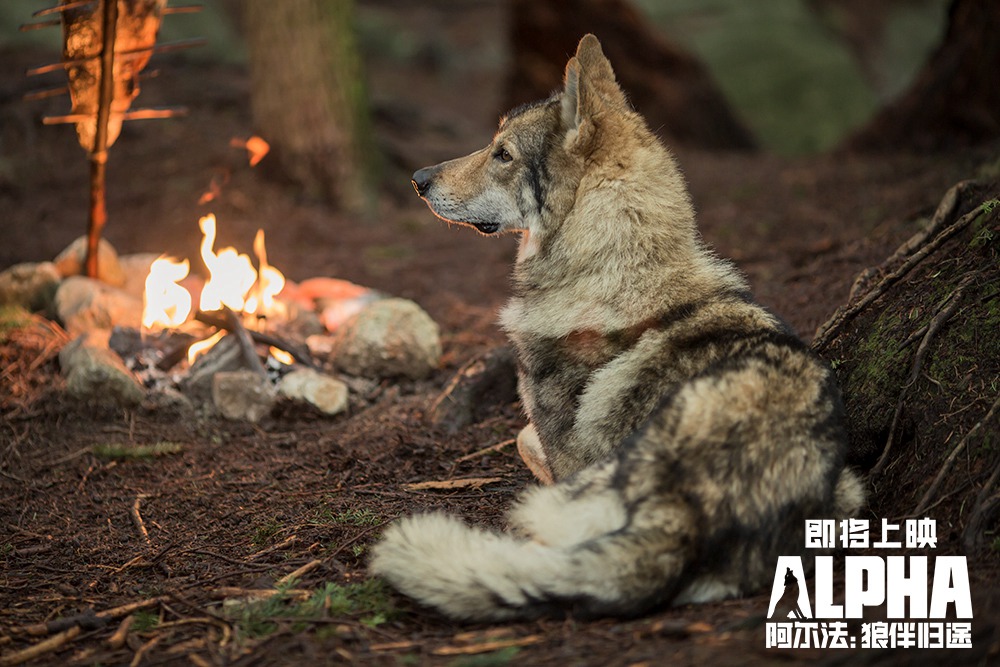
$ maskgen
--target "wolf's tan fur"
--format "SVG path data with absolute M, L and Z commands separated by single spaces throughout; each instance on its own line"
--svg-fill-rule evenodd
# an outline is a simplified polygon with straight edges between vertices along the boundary
M 519 391 L 530 422 L 519 438 L 519 451 L 539 479 L 556 484 L 527 492 L 509 518 L 519 537 L 483 532 L 441 516 L 415 517 L 395 525 L 376 548 L 372 569 L 412 596 L 458 618 L 495 619 L 569 610 L 584 614 L 633 614 L 666 602 L 700 601 L 741 594 L 764 585 L 777 556 L 801 551 L 804 519 L 847 516 L 858 509 L 863 498 L 858 480 L 843 467 L 844 435 L 839 397 L 830 372 L 775 316 L 750 300 L 742 276 L 702 245 L 685 184 L 671 155 L 630 108 L 596 39 L 587 35 L 567 65 L 563 92 L 547 100 L 513 112 L 503 119 L 490 146 L 469 156 L 416 172 L 413 184 L 439 218 L 472 225 L 484 233 L 521 233 L 512 297 L 500 318 L 519 356 Z

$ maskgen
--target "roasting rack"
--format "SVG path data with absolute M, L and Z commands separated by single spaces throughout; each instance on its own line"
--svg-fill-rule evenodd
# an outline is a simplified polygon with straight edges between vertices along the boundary
M 156 44 L 161 17 L 202 11 L 202 5 L 168 6 L 168 0 L 61 0 L 59 4 L 36 11 L 31 17 L 38 20 L 20 26 L 21 32 L 59 26 L 63 27 L 62 60 L 29 69 L 25 74 L 30 77 L 63 70 L 67 73 L 68 84 L 28 92 L 23 99 L 31 101 L 69 94 L 74 108 L 72 113 L 43 117 L 43 125 L 76 124 L 81 147 L 87 152 L 90 169 L 90 200 L 85 267 L 87 276 L 98 276 L 98 244 L 107 221 L 106 198 L 106 168 L 108 149 L 115 141 L 122 122 L 144 119 L 160 119 L 187 115 L 185 107 L 148 108 L 131 109 L 131 102 L 139 91 L 139 81 L 157 76 L 155 69 L 140 75 L 152 54 L 175 51 L 203 45 L 207 42 L 201 37 Z M 113 118 L 115 122 L 113 136 L 108 132 Z

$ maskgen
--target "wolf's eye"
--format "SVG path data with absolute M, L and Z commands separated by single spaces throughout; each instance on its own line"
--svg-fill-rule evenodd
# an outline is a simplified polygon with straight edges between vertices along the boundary
M 495 152 L 494 157 L 504 162 L 511 162 L 513 159 L 512 155 L 504 148 L 502 147 Z

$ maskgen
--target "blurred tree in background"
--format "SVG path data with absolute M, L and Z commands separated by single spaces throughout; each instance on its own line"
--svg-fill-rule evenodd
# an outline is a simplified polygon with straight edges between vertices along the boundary
M 897 149 L 938 150 L 975 145 L 1000 137 L 1000 22 L 1000 3 L 993 0 L 952 0 L 949 9 L 947 33 L 906 92 L 881 109 L 869 123 L 851 136 L 845 144 L 849 150 L 893 150 Z
M 265 163 L 302 188 L 304 195 L 324 200 L 355 213 L 370 212 L 374 206 L 377 162 L 363 73 L 355 39 L 353 0 L 251 0 L 242 7 L 252 82 L 251 104 L 256 129 L 271 145 L 272 157 Z

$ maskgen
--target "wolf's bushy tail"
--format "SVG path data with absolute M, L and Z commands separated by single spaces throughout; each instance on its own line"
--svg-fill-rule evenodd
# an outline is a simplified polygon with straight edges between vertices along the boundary
M 487 531 L 438 513 L 406 518 L 387 530 L 382 541 L 375 547 L 371 569 L 407 595 L 456 619 L 484 621 L 524 618 L 566 611 L 582 616 L 634 615 L 672 596 L 688 555 L 684 545 L 691 542 L 677 535 L 691 525 L 687 516 L 659 517 L 651 524 L 628 517 L 618 494 L 606 488 L 603 493 L 577 495 L 571 486 L 560 484 L 553 487 L 539 487 L 525 495 L 510 517 L 517 534 Z

